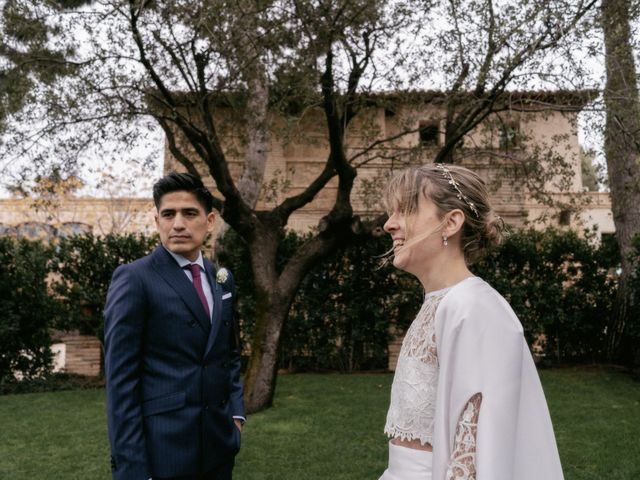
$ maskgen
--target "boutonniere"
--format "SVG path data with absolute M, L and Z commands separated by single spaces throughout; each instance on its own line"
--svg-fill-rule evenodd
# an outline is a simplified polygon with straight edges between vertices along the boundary
M 217 271 L 216 275 L 216 279 L 217 283 L 222 284 L 224 284 L 227 280 L 229 276 L 229 272 L 226 268 L 222 268 Z

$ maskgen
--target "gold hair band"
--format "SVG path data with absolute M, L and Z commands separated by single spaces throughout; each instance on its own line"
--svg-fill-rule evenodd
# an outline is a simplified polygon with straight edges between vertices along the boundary
M 437 163 L 436 166 L 442 173 L 443 177 L 447 179 L 449 184 L 452 185 L 457 192 L 457 198 L 464 201 L 469 207 L 478 219 L 480 217 L 479 213 L 474 203 L 464 194 L 463 194 L 457 181 L 453 177 L 451 172 L 445 165 L 441 163 Z

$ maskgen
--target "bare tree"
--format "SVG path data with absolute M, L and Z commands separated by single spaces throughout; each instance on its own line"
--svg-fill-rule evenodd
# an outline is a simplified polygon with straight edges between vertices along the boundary
M 246 404 L 250 412 L 270 406 L 274 394 L 278 347 L 283 325 L 298 286 L 312 266 L 374 225 L 358 217 L 353 209 L 354 187 L 359 168 L 376 158 L 392 159 L 401 154 L 408 158 L 413 150 L 388 147 L 419 130 L 415 121 L 399 122 L 395 132 L 381 132 L 370 114 L 408 102 L 401 89 L 419 83 L 442 88 L 445 108 L 444 143 L 434 154 L 434 161 L 454 162 L 466 135 L 497 111 L 510 108 L 506 88 L 519 86 L 524 78 L 542 77 L 547 54 L 556 50 L 592 8 L 595 1 L 534 1 L 495 6 L 492 1 L 451 1 L 438 4 L 374 0 L 313 0 L 188 2 L 119 0 L 94 2 L 92 9 L 75 10 L 60 21 L 86 38 L 85 53 L 73 58 L 75 76 L 43 99 L 49 119 L 38 135 L 54 137 L 70 126 L 83 125 L 82 134 L 57 140 L 56 153 L 68 157 L 112 134 L 133 142 L 140 130 L 127 128 L 132 119 L 151 118 L 164 130 L 169 153 L 188 171 L 212 178 L 217 190 L 215 205 L 225 220 L 249 246 L 256 290 L 255 328 L 245 380 Z M 298 122 L 311 112 L 321 112 L 316 126 L 322 130 L 328 153 L 320 172 L 305 186 L 282 199 L 270 210 L 257 207 L 263 189 L 267 149 L 278 120 Z M 318 222 L 317 232 L 280 267 L 275 259 L 291 215 L 313 202 L 332 180 L 337 183 L 329 212 Z M 230 168 L 231 158 L 244 157 L 243 170 L 237 181 Z M 16 144 L 26 150 L 27 143 L 24 137 Z M 384 87 L 395 94 L 375 94 Z M 425 94 L 423 103 L 434 99 Z

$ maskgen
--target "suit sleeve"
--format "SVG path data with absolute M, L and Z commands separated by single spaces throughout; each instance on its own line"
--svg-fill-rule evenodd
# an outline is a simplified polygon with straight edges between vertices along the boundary
M 240 376 L 241 368 L 240 340 L 239 335 L 239 327 L 236 312 L 236 292 L 233 277 L 230 280 L 232 293 L 234 298 L 233 319 L 233 332 L 229 337 L 231 342 L 230 349 L 231 386 L 230 401 L 232 416 L 237 417 L 246 417 L 245 412 L 243 398 L 244 391 L 242 381 Z
M 143 427 L 140 385 L 142 364 L 143 338 L 146 313 L 146 301 L 144 289 L 140 280 L 129 265 L 119 267 L 114 273 L 108 292 L 104 313 L 105 323 L 105 368 L 107 391 L 107 409 L 109 436 L 111 448 L 113 478 L 119 480 L 147 480 L 150 476 Z

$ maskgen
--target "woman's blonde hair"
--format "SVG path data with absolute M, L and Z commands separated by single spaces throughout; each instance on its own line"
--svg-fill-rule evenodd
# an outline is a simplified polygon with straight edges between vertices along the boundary
M 417 212 L 420 195 L 424 195 L 436 205 L 442 217 L 448 212 L 458 209 L 464 213 L 465 219 L 461 234 L 461 244 L 466 262 L 471 264 L 490 248 L 499 245 L 503 237 L 504 223 L 500 217 L 496 215 L 489 202 L 489 196 L 485 183 L 475 172 L 457 165 L 427 164 L 405 169 L 392 177 L 385 191 L 384 200 L 389 213 L 397 211 L 407 215 Z

